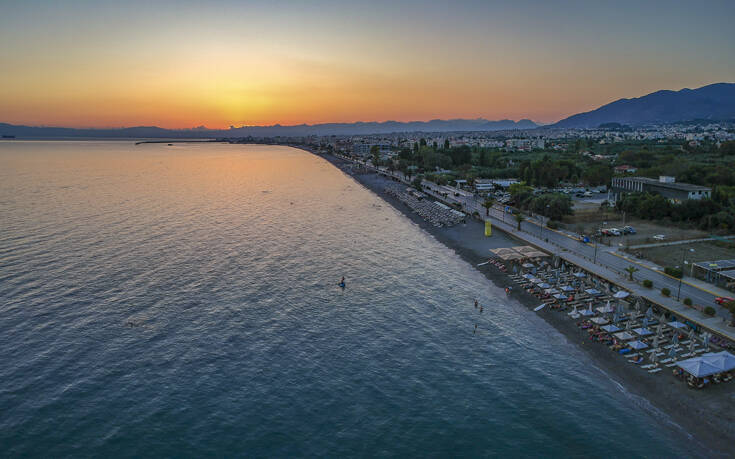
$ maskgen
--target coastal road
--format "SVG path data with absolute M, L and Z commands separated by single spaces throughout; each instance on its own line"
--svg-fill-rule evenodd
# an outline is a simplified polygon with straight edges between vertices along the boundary
M 687 284 L 644 265 L 639 261 L 626 259 L 613 248 L 600 244 L 586 244 L 565 234 L 546 228 L 539 222 L 529 219 L 521 222 L 521 233 L 526 233 L 551 244 L 559 249 L 572 253 L 599 266 L 616 272 L 621 275 L 628 276 L 625 268 L 633 266 L 640 270 L 633 274 L 635 279 L 639 281 L 649 279 L 654 283 L 651 293 L 661 295 L 660 290 L 665 287 L 670 290 L 672 298 L 676 298 L 681 287 L 680 299 L 690 298 L 695 305 L 714 307 L 717 312 L 716 316 L 726 319 L 730 317 L 729 311 L 714 302 L 715 295 L 696 286 Z M 476 211 L 481 215 L 486 215 L 486 209 L 481 205 L 482 201 L 475 196 L 441 196 L 431 189 L 438 186 L 432 182 L 424 181 L 424 191 L 429 194 L 439 199 L 460 204 L 465 212 L 471 214 Z M 490 210 L 491 221 L 504 222 L 515 228 L 517 224 L 511 215 L 505 212 L 502 207 L 495 207 Z M 398 179 L 407 184 L 411 182 L 402 173 L 388 171 L 381 168 L 380 172 Z M 359 163 L 375 170 L 376 168 L 368 163 Z

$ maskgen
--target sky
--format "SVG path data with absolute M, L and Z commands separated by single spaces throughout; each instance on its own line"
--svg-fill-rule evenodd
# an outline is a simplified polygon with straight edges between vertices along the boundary
M 174 128 L 368 121 L 404 121 L 457 118 L 530 119 L 546 124 L 624 97 L 637 97 L 661 89 L 693 88 L 717 82 L 735 82 L 735 1 L 530 1 L 320 1 L 68 1 L 0 0 L 0 123 L 79 127 L 114 127 L 152 125 Z

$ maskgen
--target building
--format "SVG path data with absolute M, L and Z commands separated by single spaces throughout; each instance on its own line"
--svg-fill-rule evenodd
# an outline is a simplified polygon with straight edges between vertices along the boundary
M 476 179 L 474 184 L 475 190 L 479 193 L 493 191 L 498 188 L 507 189 L 513 184 L 520 182 L 516 179 L 510 178 L 512 179 Z
M 614 170 L 617 173 L 635 173 L 638 169 L 634 167 L 629 165 L 621 165 L 615 167 Z
M 658 180 L 645 177 L 616 177 L 612 179 L 611 187 L 614 198 L 617 201 L 622 194 L 639 192 L 644 193 L 659 194 L 674 202 L 681 202 L 690 199 L 697 200 L 711 198 L 711 188 L 684 183 L 677 183 L 674 177 L 664 176 L 660 176 Z
M 371 148 L 376 144 L 379 148 L 381 156 L 386 157 L 392 156 L 391 145 L 381 144 L 357 143 L 358 144 L 353 144 L 352 149 L 353 154 L 357 156 L 364 157 L 369 156 Z

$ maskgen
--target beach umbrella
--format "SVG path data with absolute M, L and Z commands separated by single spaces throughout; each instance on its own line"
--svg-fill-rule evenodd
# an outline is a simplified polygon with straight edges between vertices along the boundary
M 651 363 L 652 363 L 656 364 L 658 360 L 657 352 L 655 350 L 651 353 L 650 357 Z M 655 344 L 654 347 L 656 347 Z
M 694 329 L 690 329 L 690 331 L 688 335 L 688 339 L 689 339 L 693 341 L 694 339 L 695 333 Z
M 626 330 L 629 331 L 632 329 L 632 322 L 634 321 L 630 320 L 626 323 Z
M 642 328 L 647 328 L 649 324 L 649 320 L 648 317 L 644 317 L 642 321 Z
M 658 348 L 659 346 L 659 336 L 655 336 L 653 340 L 652 347 L 654 348 Z
M 675 359 L 677 355 L 677 351 L 675 346 L 672 346 L 668 354 L 669 357 L 673 359 Z
M 651 319 L 653 315 L 653 311 L 651 306 L 650 305 L 646 312 L 646 318 L 650 320 Z
M 662 324 L 666 322 L 666 319 L 665 314 L 666 313 L 662 312 L 659 318 L 659 322 Z
M 675 333 L 672 339 L 672 343 L 673 347 L 677 347 L 675 346 L 678 345 L 679 341 L 678 332 L 675 332 Z
M 705 350 L 708 351 L 709 349 L 709 344 L 710 334 L 706 332 L 705 331 L 703 342 Z
M 621 299 L 625 298 L 629 296 L 629 294 L 627 291 L 621 290 L 620 290 L 613 295 L 614 298 Z
M 591 314 L 593 314 L 593 312 L 592 308 L 593 302 L 591 301 L 590 300 L 588 308 L 588 312 Z
M 662 336 L 663 332 L 663 324 L 661 323 L 659 323 L 657 327 L 657 338 L 661 336 Z

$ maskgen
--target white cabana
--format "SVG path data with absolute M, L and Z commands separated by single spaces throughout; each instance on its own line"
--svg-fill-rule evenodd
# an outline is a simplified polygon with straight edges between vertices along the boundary
M 677 321 L 672 321 L 667 324 L 668 326 L 673 328 L 678 329 L 686 328 L 686 326 L 684 323 Z
M 573 287 L 566 285 L 564 285 L 560 287 L 561 290 L 565 292 L 573 292 L 575 289 Z
M 617 332 L 621 330 L 620 328 L 614 325 L 610 324 L 611 325 L 606 325 L 602 327 L 601 328 L 601 329 L 610 333 L 612 333 Z
M 597 296 L 601 294 L 602 292 L 596 289 L 593 288 L 587 289 L 584 291 L 590 295 Z
M 586 277 L 585 273 L 581 272 L 576 272 L 572 275 L 575 277 L 580 278 L 584 278 Z
M 561 301 L 567 300 L 568 298 L 566 295 L 559 293 L 553 295 L 554 298 Z
M 613 295 L 614 298 L 621 299 L 628 297 L 630 294 L 626 291 L 620 290 Z
M 522 277 L 528 280 L 532 280 L 535 279 L 535 276 L 531 274 L 527 273 L 528 274 L 524 274 Z
M 652 332 L 646 328 L 640 327 L 642 328 L 636 328 L 632 330 L 638 335 L 641 336 L 647 336 L 652 334 Z
M 597 311 L 603 314 L 609 313 L 613 312 L 613 308 L 608 304 L 609 305 L 598 307 L 596 309 Z
M 615 333 L 614 336 L 619 339 L 624 341 L 633 339 L 636 337 L 635 336 L 626 331 L 622 331 L 624 332 Z
M 598 325 L 604 325 L 609 323 L 610 322 L 606 319 L 602 317 L 594 317 L 591 319 L 589 319 L 593 322 Z
M 640 350 L 648 348 L 647 344 L 640 341 L 633 341 L 629 343 L 628 342 L 628 346 L 635 350 Z

